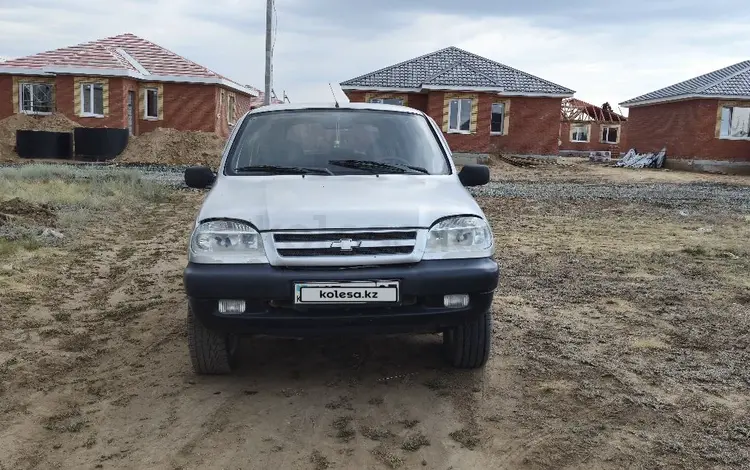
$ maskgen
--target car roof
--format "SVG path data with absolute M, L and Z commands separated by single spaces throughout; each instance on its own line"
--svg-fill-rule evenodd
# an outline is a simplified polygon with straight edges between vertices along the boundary
M 375 103 L 347 102 L 341 102 L 337 103 L 331 102 L 324 102 L 322 103 L 295 103 L 273 104 L 262 106 L 250 111 L 248 114 L 257 114 L 266 112 L 288 110 L 309 110 L 332 109 L 353 109 L 390 111 L 408 114 L 425 114 L 416 109 L 401 105 L 395 105 Z

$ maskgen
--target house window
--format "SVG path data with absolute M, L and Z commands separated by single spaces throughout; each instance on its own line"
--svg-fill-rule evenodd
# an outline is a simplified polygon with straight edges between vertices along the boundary
M 570 137 L 571 142 L 589 142 L 589 125 L 573 125 L 571 128 L 571 139 Z
M 81 84 L 81 114 L 85 116 L 104 116 L 103 85 L 100 83 Z
M 449 107 L 449 132 L 456 133 L 469 133 L 471 128 L 471 117 L 472 99 L 451 99 Z
M 503 134 L 504 130 L 504 121 L 505 103 L 493 103 L 491 110 L 491 127 L 490 132 L 493 134 Z
M 371 100 L 370 98 L 370 103 L 390 104 L 393 105 L 403 105 L 403 99 L 397 98 L 372 98 Z
M 145 118 L 150 119 L 158 119 L 158 89 L 154 88 L 147 88 L 146 91 L 145 116 Z
M 236 122 L 235 115 L 235 96 L 234 96 L 230 94 L 228 97 L 227 102 L 227 117 L 228 123 L 232 124 Z
M 746 139 L 750 138 L 750 107 L 723 107 L 721 115 L 720 134 L 721 138 L 734 139 Z
M 619 126 L 603 126 L 602 131 L 601 142 L 604 143 L 615 144 L 619 142 Z
M 26 113 L 51 113 L 53 109 L 52 94 L 52 86 L 48 84 L 38 83 L 22 83 L 20 86 L 20 111 Z

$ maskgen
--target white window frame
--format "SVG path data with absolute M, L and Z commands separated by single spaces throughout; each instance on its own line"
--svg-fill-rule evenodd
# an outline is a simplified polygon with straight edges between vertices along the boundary
M 602 125 L 600 128 L 601 131 L 600 136 L 600 143 L 611 144 L 617 144 L 620 142 L 621 134 L 621 125 Z M 605 140 L 603 135 L 605 130 L 607 133 L 607 138 L 609 139 L 609 129 L 616 129 L 617 133 L 617 138 L 613 141 L 609 140 Z
M 725 140 L 750 140 L 750 118 L 747 126 L 748 136 L 731 136 L 731 124 L 735 108 L 750 109 L 750 103 L 746 106 L 722 106 L 719 122 L 719 138 Z
M 50 88 L 50 99 L 53 99 L 52 90 L 54 86 L 48 83 L 34 82 L 21 82 L 18 89 L 19 95 L 19 112 L 24 114 L 43 115 L 48 115 L 52 114 L 52 111 L 34 111 L 34 87 L 39 86 L 46 86 Z M 31 99 L 31 110 L 27 110 L 23 109 L 24 104 L 23 95 L 23 91 L 25 87 L 31 87 L 30 93 Z M 50 108 L 54 108 L 54 103 L 50 102 Z
M 159 120 L 159 89 L 154 87 L 150 87 L 145 89 L 144 98 L 144 120 Z M 149 115 L 149 93 L 150 91 L 154 92 L 156 103 L 156 116 Z
M 397 105 L 403 106 L 404 100 L 401 98 L 373 98 L 368 102 L 373 103 L 386 104 L 390 104 L 389 103 L 385 103 L 386 100 L 394 100 L 398 101 Z
M 505 133 L 506 106 L 506 103 L 502 102 L 492 103 L 491 107 L 490 120 L 490 135 L 504 135 Z M 496 106 L 501 106 L 502 110 L 501 114 L 502 118 L 500 123 L 501 127 L 501 131 L 492 131 L 492 122 L 493 108 Z
M 92 82 L 90 83 L 83 83 L 80 85 L 81 101 L 81 116 L 86 117 L 91 117 L 104 118 L 104 84 L 99 82 Z M 94 108 L 94 88 L 95 84 L 101 86 L 102 90 L 102 112 L 101 114 L 93 112 Z M 85 108 L 85 104 L 84 95 L 88 93 L 92 111 L 87 111 Z M 86 87 L 90 87 L 88 92 L 84 91 Z
M 590 142 L 591 128 L 590 124 L 571 124 L 570 135 L 570 141 L 573 143 L 586 143 Z M 576 128 L 584 129 L 586 133 L 586 140 L 579 140 L 575 139 L 576 132 L 575 131 Z
M 473 104 L 473 99 L 469 98 L 453 98 L 449 100 L 448 115 L 448 133 L 463 134 L 471 134 L 471 111 Z M 464 130 L 460 129 L 461 122 L 460 121 L 462 106 L 462 102 L 468 102 L 469 110 L 469 130 Z M 451 105 L 453 101 L 458 101 L 457 111 L 458 115 L 456 121 L 458 128 L 451 128 Z
M 233 125 L 236 121 L 235 111 L 236 99 L 235 95 L 229 94 L 227 97 L 227 122 Z

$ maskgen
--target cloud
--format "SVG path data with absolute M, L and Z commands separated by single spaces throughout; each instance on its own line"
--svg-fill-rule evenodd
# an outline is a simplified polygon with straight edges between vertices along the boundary
M 285 89 L 292 101 L 330 101 L 329 81 L 333 84 L 339 99 L 343 96 L 336 83 L 452 44 L 576 90 L 579 98 L 599 104 L 605 101 L 614 104 L 661 87 L 747 59 L 750 45 L 746 30 L 749 12 L 739 0 L 713 0 L 708 8 L 703 0 L 635 0 L 613 3 L 585 0 L 572 3 L 553 0 L 536 1 L 444 0 L 383 0 L 376 2 L 348 0 L 277 0 L 277 25 L 274 54 L 274 87 L 279 97 Z M 118 0 L 85 1 L 81 0 L 0 0 L 0 56 L 16 57 L 127 32 L 138 34 L 236 81 L 264 88 L 265 0 Z

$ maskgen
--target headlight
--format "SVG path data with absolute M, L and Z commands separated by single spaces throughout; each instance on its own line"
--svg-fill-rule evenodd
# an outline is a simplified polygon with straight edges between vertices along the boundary
M 260 234 L 248 224 L 241 222 L 226 220 L 219 220 L 200 223 L 193 232 L 190 244 L 190 261 L 197 263 L 268 263 Z
M 428 232 L 427 243 L 424 259 L 465 258 L 491 256 L 494 247 L 493 236 L 487 223 L 481 217 L 467 216 L 457 216 L 442 220 L 434 225 Z

